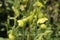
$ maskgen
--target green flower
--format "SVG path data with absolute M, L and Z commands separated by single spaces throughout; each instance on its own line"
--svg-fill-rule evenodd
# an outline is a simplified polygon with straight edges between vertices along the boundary
M 23 0 L 24 3 L 25 1 L 25 3 L 29 1 L 27 0 Z
M 9 30 L 8 32 L 8 36 L 10 40 L 14 40 L 15 39 L 15 35 L 14 37 L 12 30 Z
M 25 23 L 26 19 L 23 19 L 21 20 L 16 21 L 18 22 L 18 26 L 23 27 L 24 27 L 26 22 Z
M 27 5 L 20 5 L 21 12 L 22 11 L 24 11 L 26 6 Z
M 15 37 L 11 32 L 8 36 L 10 40 L 14 40 L 15 38 Z
M 43 18 L 38 19 L 37 24 L 39 23 L 43 23 L 47 21 L 49 19 L 45 17 Z
M 16 21 L 18 22 L 18 26 L 23 27 L 25 26 L 26 22 L 31 22 L 33 19 L 34 15 L 35 14 L 31 12 L 31 15 L 21 20 Z
M 43 4 L 40 2 L 38 1 L 34 3 L 33 6 L 36 6 L 43 7 Z
M 44 35 L 46 35 L 52 33 L 52 30 L 46 30 L 44 33 Z
M 43 24 L 41 24 L 40 27 L 42 29 L 46 29 L 47 27 L 47 25 Z
M 0 7 L 2 7 L 2 4 L 0 4 Z
M 14 12 L 16 17 L 20 16 L 19 15 L 19 13 L 18 9 L 13 6 L 12 7 L 12 8 Z

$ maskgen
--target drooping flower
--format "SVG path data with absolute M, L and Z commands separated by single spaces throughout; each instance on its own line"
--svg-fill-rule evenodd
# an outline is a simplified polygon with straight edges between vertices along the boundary
M 18 15 L 19 17 L 19 13 L 18 9 L 13 6 L 12 7 L 12 8 L 15 13 L 16 18 Z
M 27 5 L 20 5 L 21 12 L 22 11 L 24 11 L 26 6 Z
M 43 7 L 43 4 L 40 2 L 38 1 L 34 3 L 33 6 L 36 6 Z
M 18 21 L 18 26 L 23 27 L 25 25 L 25 21 L 27 20 L 18 20 L 17 23 Z
M 38 19 L 37 24 L 39 23 L 43 23 L 47 21 L 49 19 L 45 17 L 43 18 Z

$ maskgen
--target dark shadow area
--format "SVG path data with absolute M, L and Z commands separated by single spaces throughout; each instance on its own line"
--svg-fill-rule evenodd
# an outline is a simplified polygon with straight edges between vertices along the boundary
M 8 38 L 6 26 L 0 24 L 0 37 L 7 38 Z

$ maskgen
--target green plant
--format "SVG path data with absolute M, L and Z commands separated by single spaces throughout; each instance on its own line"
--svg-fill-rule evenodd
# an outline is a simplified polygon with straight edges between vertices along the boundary
M 7 36 L 8 40 L 59 40 L 60 36 L 60 13 L 59 15 L 60 11 L 60 1 L 59 0 L 55 1 L 57 0 L 1 0 L 0 5 L 0 29 L 2 24 L 3 25 L 6 27 L 6 28 L 7 33 L 8 37 Z M 1 30 L 5 31 L 2 29 L 1 29 Z

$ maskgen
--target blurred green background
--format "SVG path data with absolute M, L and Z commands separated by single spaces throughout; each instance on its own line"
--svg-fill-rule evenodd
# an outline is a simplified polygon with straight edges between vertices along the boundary
M 60 40 L 60 0 L 0 0 L 0 40 Z

